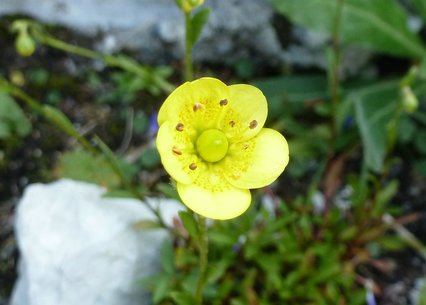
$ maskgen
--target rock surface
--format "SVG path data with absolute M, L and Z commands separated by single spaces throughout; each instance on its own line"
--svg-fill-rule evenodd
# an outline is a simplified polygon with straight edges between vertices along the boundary
M 147 294 L 137 284 L 137 280 L 156 271 L 158 267 L 158 255 L 161 245 L 168 237 L 165 229 L 155 229 L 145 230 L 137 229 L 132 225 L 141 220 L 155 220 L 154 216 L 145 205 L 136 200 L 103 198 L 104 189 L 95 185 L 69 180 L 60 180 L 50 184 L 33 184 L 26 188 L 24 195 L 17 208 L 17 215 L 15 227 L 17 240 L 21 255 L 19 269 L 19 278 L 12 293 L 11 305 L 74 305 L 78 304 L 91 305 L 138 305 L 149 304 Z M 170 224 L 173 218 L 182 207 L 178 202 L 170 200 L 151 200 L 151 204 L 158 204 L 165 221 Z
M 150 64 L 166 64 L 183 58 L 184 42 L 184 24 L 183 15 L 174 4 L 174 0 L 4 0 L 0 0 L 0 16 L 11 14 L 25 14 L 47 23 L 63 25 L 97 39 L 96 45 L 100 51 L 110 53 L 126 48 L 136 50 L 141 60 Z M 209 20 L 193 53 L 194 61 L 230 65 L 250 59 L 257 66 L 279 66 L 294 65 L 300 67 L 317 67 L 324 70 L 327 66 L 325 50 L 329 45 L 330 36 L 295 26 L 289 26 L 278 29 L 274 24 L 275 13 L 268 0 L 206 0 L 204 4 L 212 8 Z M 350 47 L 342 56 L 342 76 L 351 76 L 364 69 L 371 56 L 371 52 Z M 286 39 L 285 46 L 280 42 Z
M 174 0 L 101 0 L 0 0 L 0 15 L 21 13 L 29 15 L 45 22 L 64 25 L 89 35 L 93 35 L 100 31 L 106 34 L 103 41 L 100 45 L 105 52 L 125 48 L 139 49 L 142 59 L 157 63 L 166 62 L 170 59 L 178 59 L 182 57 L 183 51 L 184 24 L 183 15 L 174 4 Z M 206 4 L 213 8 L 207 25 L 202 34 L 202 38 L 194 53 L 195 59 L 222 62 L 230 62 L 240 57 L 254 53 L 266 59 L 274 55 L 277 59 L 281 49 L 271 23 L 273 11 L 266 0 L 207 0 Z

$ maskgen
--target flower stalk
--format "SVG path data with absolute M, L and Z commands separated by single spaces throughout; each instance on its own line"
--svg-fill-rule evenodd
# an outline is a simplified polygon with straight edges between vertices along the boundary
M 208 262 L 208 238 L 207 231 L 206 218 L 201 216 L 198 218 L 199 234 L 198 246 L 199 256 L 199 276 L 196 289 L 195 295 L 196 305 L 202 305 L 203 301 L 203 293 L 204 287 L 206 283 L 206 274 Z
M 184 79 L 187 81 L 192 81 L 193 79 L 193 73 L 192 54 L 193 44 L 191 36 L 192 30 L 192 25 L 190 12 L 184 12 L 185 18 L 185 66 Z

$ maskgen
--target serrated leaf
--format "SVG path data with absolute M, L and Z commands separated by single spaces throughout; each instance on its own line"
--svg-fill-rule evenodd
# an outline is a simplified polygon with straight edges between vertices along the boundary
M 341 33 L 340 38 L 345 43 L 352 43 L 360 46 L 395 55 L 418 58 L 419 59 L 425 56 L 425 48 L 416 34 L 410 31 L 407 26 L 407 14 L 404 9 L 400 6 L 396 0 L 345 0 L 343 6 L 341 20 Z M 338 1 L 334 0 L 270 0 L 275 8 L 294 22 L 302 25 L 314 30 L 329 33 L 333 32 Z
M 200 35 L 203 28 L 207 22 L 211 11 L 211 9 L 207 7 L 200 10 L 191 17 L 191 37 L 190 35 L 191 43 L 192 45 L 196 43 Z
M 190 212 L 184 211 L 179 211 L 179 213 L 178 213 L 183 225 L 189 234 L 192 238 L 197 239 L 199 234 L 198 224 L 194 217 Z

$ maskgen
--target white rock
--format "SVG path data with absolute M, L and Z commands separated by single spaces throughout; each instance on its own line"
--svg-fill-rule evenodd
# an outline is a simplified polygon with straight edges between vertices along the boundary
M 137 280 L 158 270 L 158 256 L 161 245 L 168 236 L 166 230 L 162 229 L 143 230 L 134 228 L 133 224 L 141 220 L 155 220 L 151 211 L 142 203 L 133 199 L 119 199 L 103 198 L 104 189 L 96 185 L 68 180 L 61 180 L 50 184 L 35 184 L 28 186 L 17 208 L 17 214 L 15 227 L 17 240 L 21 255 L 19 270 L 20 275 L 12 295 L 11 305 L 136 305 L 150 304 L 147 295 L 137 284 Z M 167 223 L 171 224 L 173 218 L 182 207 L 178 202 L 171 200 L 151 200 L 151 204 L 157 204 Z

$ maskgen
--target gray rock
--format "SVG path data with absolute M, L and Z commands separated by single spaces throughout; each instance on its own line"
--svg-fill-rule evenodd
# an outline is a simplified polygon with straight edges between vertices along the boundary
M 174 4 L 173 0 L 20 0 L 0 0 L 0 15 L 20 13 L 27 14 L 44 22 L 63 25 L 92 36 L 100 32 L 104 34 L 102 39 L 97 41 L 97 48 L 104 52 L 112 52 L 126 48 L 138 50 L 140 59 L 150 64 L 166 64 L 183 57 L 184 41 L 184 24 L 183 15 Z M 250 58 L 263 65 L 296 65 L 302 67 L 317 67 L 323 69 L 327 68 L 325 49 L 329 44 L 329 36 L 296 26 L 292 27 L 288 33 L 278 33 L 273 24 L 274 11 L 267 0 L 205 0 L 206 4 L 212 8 L 212 13 L 199 41 L 194 49 L 194 61 L 224 64 L 232 64 L 241 59 Z M 369 52 L 349 49 L 343 56 L 342 75 L 352 75 L 363 69 L 371 56 Z M 282 46 L 277 35 L 294 38 L 286 48 Z
M 184 24 L 183 15 L 172 0 L 125 0 L 121 1 L 113 0 L 98 1 L 76 0 L 0 0 L 0 15 L 20 13 L 27 14 L 48 23 L 61 24 L 89 35 L 93 35 L 100 31 L 107 34 L 99 45 L 105 51 L 111 52 L 123 48 L 139 49 L 142 59 L 152 62 L 166 62 L 170 59 L 178 59 L 182 57 L 183 51 Z M 266 58 L 272 54 L 278 55 L 281 49 L 270 22 L 273 12 L 267 1 L 263 0 L 207 0 L 206 5 L 212 6 L 212 13 L 194 54 L 195 60 L 204 60 L 224 62 L 230 62 L 241 56 L 254 52 Z
M 165 229 L 155 229 L 145 230 L 137 229 L 132 225 L 141 220 L 154 220 L 154 216 L 146 206 L 137 200 L 103 198 L 104 189 L 98 186 L 70 180 L 61 180 L 50 184 L 35 184 L 28 186 L 17 208 L 17 215 L 15 227 L 17 240 L 21 255 L 19 267 L 19 278 L 12 293 L 11 305 L 74 305 L 78 304 L 91 305 L 136 305 L 150 304 L 146 293 L 137 283 L 138 279 L 153 273 L 159 268 L 158 256 L 161 245 L 169 236 Z M 173 218 L 182 207 L 178 202 L 170 200 L 161 200 L 161 202 L 151 199 L 151 204 L 158 204 L 164 218 L 170 225 Z

